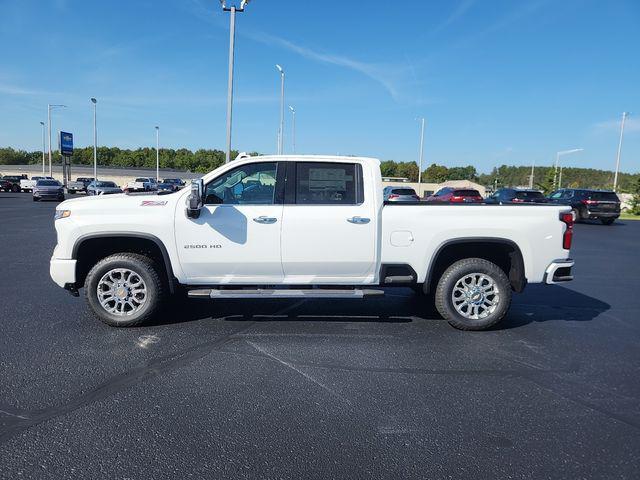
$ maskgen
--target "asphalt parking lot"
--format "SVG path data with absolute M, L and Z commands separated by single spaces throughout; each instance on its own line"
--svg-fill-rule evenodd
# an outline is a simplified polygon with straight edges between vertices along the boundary
M 0 318 L 0 478 L 637 478 L 640 467 L 640 296 L 638 289 L 640 258 L 640 222 L 620 221 L 610 227 L 594 223 L 577 225 L 573 252 L 576 280 L 568 286 L 531 286 L 515 297 L 510 316 L 491 332 L 455 331 L 409 289 L 389 290 L 387 297 L 362 301 L 192 301 L 168 310 L 159 324 L 133 329 L 110 329 L 87 314 L 83 300 L 68 295 L 48 278 L 48 261 L 56 240 L 52 217 L 56 203 L 33 203 L 29 194 L 0 194 Z

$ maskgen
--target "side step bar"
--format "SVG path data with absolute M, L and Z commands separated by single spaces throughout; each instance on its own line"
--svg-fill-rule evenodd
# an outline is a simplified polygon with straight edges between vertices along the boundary
M 212 299 L 253 298 L 329 298 L 357 299 L 372 296 L 379 296 L 384 295 L 384 291 L 372 289 L 346 289 L 342 290 L 338 289 L 228 289 L 224 290 L 218 289 L 195 289 L 188 292 L 188 298 Z

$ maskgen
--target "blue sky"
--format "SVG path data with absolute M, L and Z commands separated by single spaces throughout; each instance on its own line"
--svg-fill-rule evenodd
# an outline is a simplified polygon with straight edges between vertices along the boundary
M 613 169 L 622 111 L 630 111 L 622 159 L 622 171 L 640 172 L 640 3 L 636 0 L 465 0 L 404 2 L 371 0 L 366 2 L 253 0 L 237 20 L 234 149 L 274 153 L 279 115 L 279 75 L 274 65 L 282 64 L 287 72 L 286 101 L 297 109 L 297 152 L 355 154 L 402 161 L 418 159 L 419 116 L 427 117 L 424 164 L 472 165 L 484 172 L 499 164 L 551 164 L 556 151 L 579 147 L 586 151 L 563 158 L 566 165 Z M 41 144 L 40 121 L 46 119 L 46 103 L 65 103 L 68 109 L 54 113 L 53 127 L 73 132 L 78 146 L 92 143 L 91 95 L 99 99 L 99 144 L 127 148 L 155 144 L 154 125 L 160 125 L 162 146 L 225 149 L 228 19 L 216 0 L 109 0 L 0 0 L 0 145 L 39 150 Z M 285 152 L 291 152 L 290 118 L 287 114 Z

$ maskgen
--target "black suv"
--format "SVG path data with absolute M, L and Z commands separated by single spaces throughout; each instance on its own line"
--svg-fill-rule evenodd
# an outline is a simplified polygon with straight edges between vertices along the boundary
M 494 193 L 485 200 L 486 203 L 547 203 L 548 199 L 544 196 L 542 192 L 536 190 L 505 188 L 501 188 Z
M 620 215 L 620 201 L 615 192 L 611 191 L 576 189 L 560 189 L 549 194 L 549 199 L 552 203 L 571 206 L 576 216 L 576 220 L 599 219 L 604 225 L 611 225 Z

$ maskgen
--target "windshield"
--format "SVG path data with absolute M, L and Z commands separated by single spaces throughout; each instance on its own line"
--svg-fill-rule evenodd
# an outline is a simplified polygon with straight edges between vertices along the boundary
M 544 198 L 544 196 L 541 192 L 537 191 L 519 191 L 515 193 L 515 198 L 522 199 L 539 199 Z
M 456 190 L 454 193 L 455 196 L 480 196 L 479 192 L 476 190 L 466 189 L 464 190 Z
M 592 192 L 589 197 L 592 200 L 602 201 L 617 202 L 620 200 L 614 192 Z
M 54 180 L 38 180 L 36 185 L 39 186 L 60 186 L 60 184 L 58 181 Z
M 400 195 L 416 195 L 415 191 L 413 189 L 409 188 L 399 188 L 397 189 L 393 189 L 391 193 L 393 194 Z
M 135 182 L 148 182 L 151 180 L 148 178 L 136 178 Z

